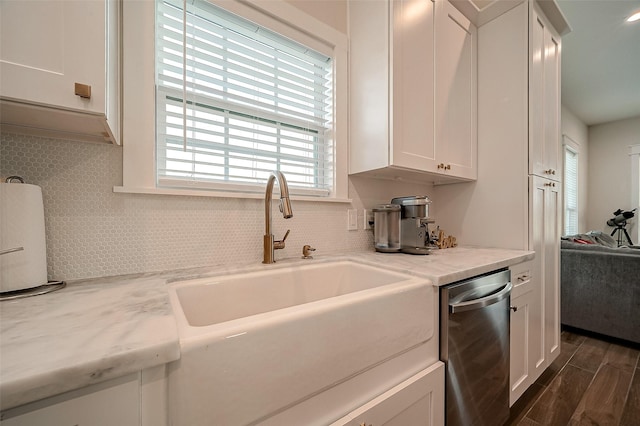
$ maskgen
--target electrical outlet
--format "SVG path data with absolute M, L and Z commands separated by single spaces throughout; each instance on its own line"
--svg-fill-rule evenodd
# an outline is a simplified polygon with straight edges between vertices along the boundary
M 372 229 L 372 225 L 374 218 L 372 210 L 368 209 L 364 209 L 363 212 L 363 229 L 367 230 Z
M 348 225 L 347 229 L 351 231 L 352 230 L 356 230 L 358 229 L 357 222 L 357 209 L 348 209 L 347 214 L 348 212 Z

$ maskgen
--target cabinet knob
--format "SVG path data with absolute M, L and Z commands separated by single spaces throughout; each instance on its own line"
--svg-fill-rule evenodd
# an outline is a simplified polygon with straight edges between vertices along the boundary
M 445 166 L 445 170 L 450 170 L 451 169 L 451 165 L 449 164 Z
M 441 164 L 438 164 L 437 168 L 440 169 L 444 168 L 445 165 L 443 163 L 439 163 Z
M 80 98 L 90 99 L 91 97 L 91 86 L 86 84 L 76 83 L 75 84 L 75 95 L 82 97 Z
M 510 308 L 513 312 L 517 312 L 518 308 L 515 306 L 511 306 Z

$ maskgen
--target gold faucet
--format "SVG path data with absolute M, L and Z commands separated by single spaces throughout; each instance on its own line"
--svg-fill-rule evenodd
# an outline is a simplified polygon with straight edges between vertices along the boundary
M 293 214 L 289 196 L 288 186 L 284 175 L 279 171 L 273 171 L 269 177 L 266 188 L 265 195 L 265 234 L 263 238 L 263 246 L 264 250 L 263 261 L 264 264 L 270 264 L 275 262 L 274 253 L 275 249 L 284 249 L 286 239 L 289 234 L 290 230 L 287 230 L 282 240 L 275 240 L 271 230 L 272 225 L 271 208 L 272 194 L 275 179 L 277 180 L 280 190 L 280 203 L 279 208 L 285 219 L 291 218 Z

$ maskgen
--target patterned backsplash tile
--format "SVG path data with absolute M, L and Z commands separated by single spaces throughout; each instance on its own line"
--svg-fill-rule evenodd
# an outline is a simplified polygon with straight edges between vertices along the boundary
M 85 143 L 12 134 L 0 134 L 0 177 L 19 174 L 29 183 L 41 186 L 43 191 L 46 223 L 48 272 L 50 279 L 66 280 L 240 262 L 260 262 L 262 258 L 262 236 L 264 232 L 264 205 L 263 200 L 113 193 L 113 187 L 122 185 L 122 148 L 114 145 Z M 280 239 L 287 229 L 292 229 L 285 248 L 276 253 L 276 258 L 299 256 L 303 244 L 312 244 L 319 254 L 372 250 L 374 239 L 370 230 L 346 231 L 346 209 L 351 207 L 344 204 L 297 202 L 293 201 L 294 217 L 286 221 L 276 213 L 272 218 L 275 237 Z

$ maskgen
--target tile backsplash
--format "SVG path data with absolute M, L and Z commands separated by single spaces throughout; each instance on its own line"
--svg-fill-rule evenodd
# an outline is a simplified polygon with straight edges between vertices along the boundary
M 259 263 L 262 258 L 262 236 L 264 232 L 264 205 L 263 200 L 181 196 L 113 193 L 113 187 L 122 185 L 122 148 L 114 145 L 86 143 L 4 133 L 0 135 L 0 178 L 19 174 L 25 181 L 42 187 L 45 209 L 48 274 L 50 279 L 67 280 L 229 263 Z M 276 259 L 298 256 L 304 244 L 310 244 L 321 254 L 373 250 L 373 235 L 369 230 L 347 231 L 347 204 L 302 202 L 293 200 L 294 217 L 285 221 L 274 206 L 273 227 L 276 238 L 281 238 L 287 229 L 292 229 L 285 248 L 276 252 Z M 365 206 L 388 201 L 393 194 L 403 195 L 420 192 L 411 185 L 390 189 L 390 194 L 377 190 L 364 201 L 359 192 L 372 193 L 370 189 L 354 190 L 351 182 L 349 191 L 355 206 Z

